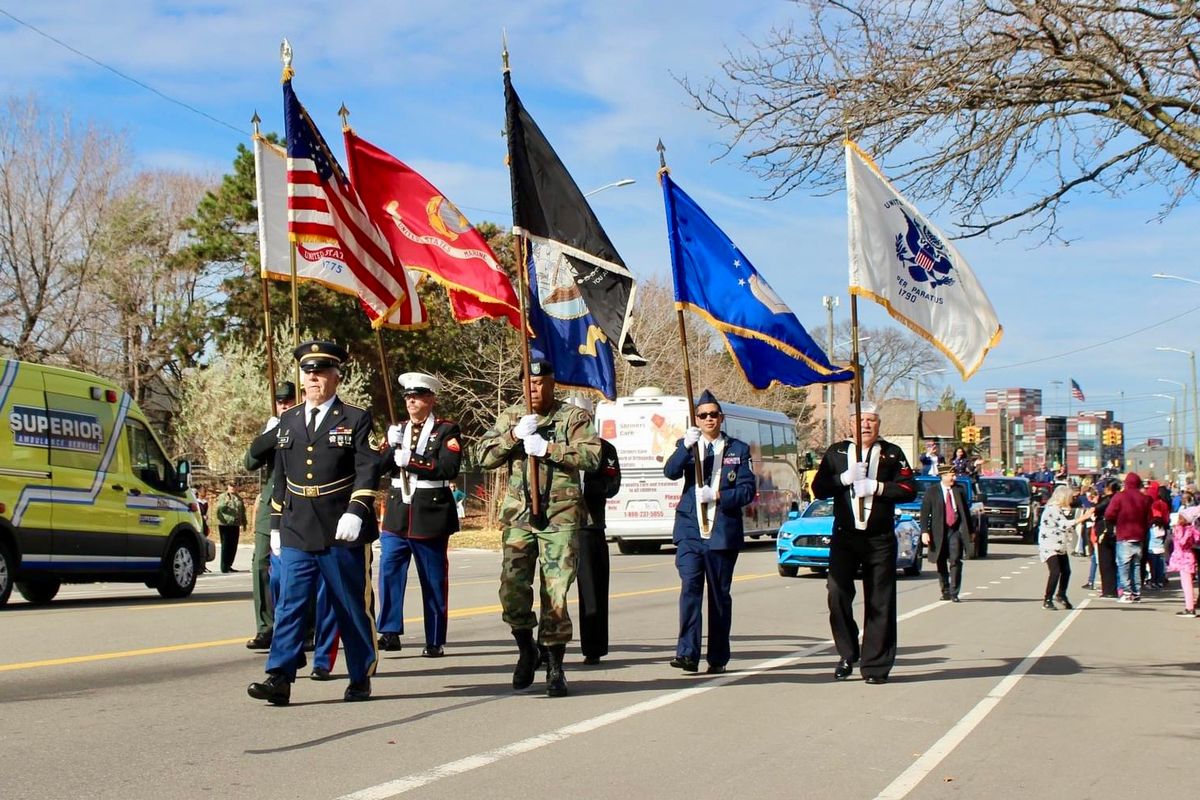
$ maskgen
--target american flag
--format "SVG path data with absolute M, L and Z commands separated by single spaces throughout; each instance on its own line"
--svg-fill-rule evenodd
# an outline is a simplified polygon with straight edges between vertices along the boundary
M 410 275 L 397 261 L 385 237 L 369 217 L 360 199 L 287 80 L 283 85 L 287 142 L 288 230 L 290 239 L 299 242 L 329 242 L 339 247 L 344 261 L 354 277 L 361 302 L 373 325 L 405 328 L 425 326 L 428 320 Z
M 1085 402 L 1085 397 L 1078 383 L 1073 379 L 1070 380 L 1071 388 L 1071 393 L 1073 398 L 1081 402 Z

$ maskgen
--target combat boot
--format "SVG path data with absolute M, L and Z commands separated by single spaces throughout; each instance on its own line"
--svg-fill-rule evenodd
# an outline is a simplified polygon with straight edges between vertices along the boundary
M 561 697 L 569 694 L 563 668 L 563 663 L 565 652 L 565 645 L 552 645 L 547 648 L 546 690 L 549 697 Z
M 512 683 L 514 690 L 522 690 L 529 687 L 533 682 L 536 668 L 539 658 L 539 651 L 533 639 L 533 633 L 531 629 L 514 629 L 512 632 L 518 646 L 519 652 L 517 663 L 513 675 Z

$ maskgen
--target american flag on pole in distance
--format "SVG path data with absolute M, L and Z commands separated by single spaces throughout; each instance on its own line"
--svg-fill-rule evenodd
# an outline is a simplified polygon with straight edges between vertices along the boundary
M 287 141 L 288 223 L 289 238 L 297 242 L 326 242 L 339 246 L 343 260 L 353 275 L 364 308 L 374 327 L 422 327 L 428 322 L 408 272 L 397 261 L 386 238 L 369 217 L 360 198 L 333 156 L 322 136 L 296 96 L 289 78 L 283 85 Z
M 1085 402 L 1085 397 L 1078 383 L 1073 379 L 1070 380 L 1072 398 L 1081 402 Z

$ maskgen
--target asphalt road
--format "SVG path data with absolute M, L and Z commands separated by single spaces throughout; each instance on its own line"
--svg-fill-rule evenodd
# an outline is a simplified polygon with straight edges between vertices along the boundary
M 962 604 L 940 603 L 935 574 L 900 579 L 900 655 L 889 685 L 833 681 L 823 578 L 779 578 L 768 543 L 743 552 L 736 572 L 732 671 L 725 676 L 685 675 L 669 667 L 676 632 L 677 580 L 670 550 L 656 556 L 613 556 L 611 655 L 595 668 L 581 665 L 577 647 L 568 650 L 571 697 L 549 700 L 538 687 L 516 694 L 509 685 L 515 649 L 497 609 L 498 553 L 453 550 L 450 636 L 445 659 L 421 659 L 419 604 L 412 597 L 404 651 L 383 655 L 370 703 L 344 704 L 341 663 L 332 682 L 297 681 L 289 707 L 274 708 L 246 697 L 245 685 L 261 676 L 265 657 L 242 646 L 252 631 L 248 574 L 206 575 L 188 601 L 165 601 L 139 585 L 67 586 L 52 605 L 32 608 L 16 598 L 0 614 L 0 796 L 15 798 L 455 798 L 826 798 L 1097 798 L 1142 791 L 1168 797 L 1193 790 L 1198 620 L 1177 618 L 1179 592 L 1150 593 L 1141 605 L 1122 607 L 1074 588 L 1075 612 L 1048 612 L 1039 605 L 1046 572 L 1029 545 L 994 543 L 988 560 L 966 562 Z M 1074 559 L 1073 588 L 1084 582 L 1086 561 Z

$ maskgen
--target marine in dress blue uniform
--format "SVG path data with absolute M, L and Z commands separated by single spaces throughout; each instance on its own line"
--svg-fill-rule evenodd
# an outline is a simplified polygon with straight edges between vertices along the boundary
M 702 605 L 707 584 L 709 627 L 706 659 L 710 675 L 724 672 L 730 657 L 729 638 L 732 612 L 731 583 L 737 559 L 744 540 L 742 509 L 753 500 L 756 490 L 749 445 L 725 434 L 719 429 L 723 418 L 719 403 L 706 389 L 697 401 L 695 421 L 664 465 L 664 475 L 671 480 L 685 479 L 674 521 L 673 541 L 676 546 L 676 565 L 681 580 L 680 607 L 680 627 L 675 657 L 670 665 L 691 673 L 698 670 L 702 622 Z M 702 450 L 704 484 L 697 489 L 694 453 L 697 442 Z M 706 501 L 712 520 L 706 533 L 700 529 L 698 510 Z
M 422 595 L 425 643 L 422 656 L 442 657 L 447 636 L 448 608 L 448 544 L 450 535 L 459 530 L 459 520 L 450 482 L 460 474 L 462 444 L 459 426 L 450 420 L 440 419 L 433 412 L 440 383 L 434 376 L 412 372 L 398 376 L 409 416 L 408 422 L 388 429 L 389 446 L 381 455 L 381 473 L 392 478 L 382 528 L 378 628 L 380 632 L 379 647 L 384 650 L 399 650 L 404 629 L 403 606 L 410 560 L 415 559 Z
M 368 610 L 372 603 L 369 556 L 371 543 L 377 536 L 373 496 L 377 481 L 377 457 L 367 441 L 372 425 L 368 411 L 344 403 L 335 395 L 342 364 L 349 358 L 345 349 L 330 341 L 313 341 L 302 344 L 294 351 L 304 378 L 305 402 L 281 415 L 276 446 L 275 486 L 272 501 L 272 549 L 279 552 L 281 567 L 280 594 L 276 607 L 275 631 L 266 668 L 267 680 L 249 684 L 249 696 L 286 706 L 298 667 L 304 666 L 303 643 L 308 604 L 322 579 L 326 584 L 343 645 L 350 683 L 343 697 L 348 701 L 368 700 L 377 657 L 374 626 Z

